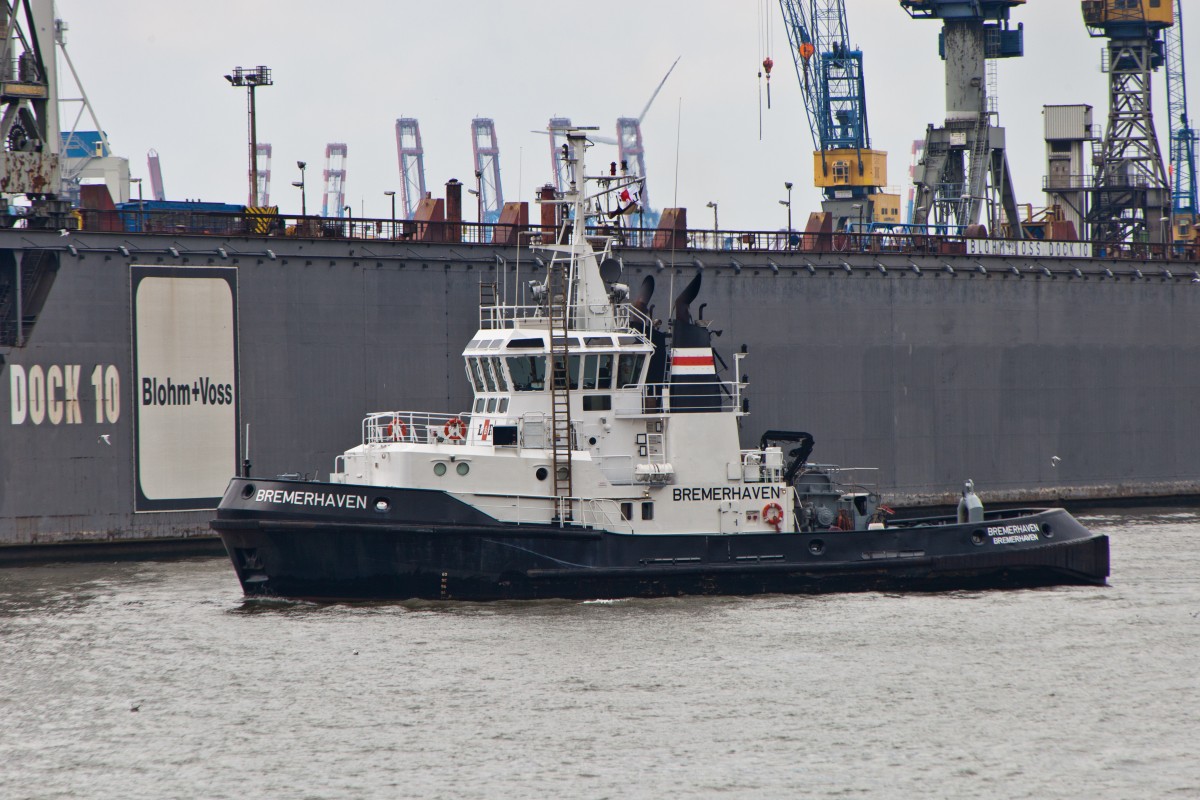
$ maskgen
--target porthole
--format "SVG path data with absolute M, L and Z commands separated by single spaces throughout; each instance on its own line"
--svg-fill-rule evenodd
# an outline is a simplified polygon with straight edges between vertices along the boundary
M 593 436 L 594 437 L 589 437 L 589 444 L 594 447 L 597 443 L 597 438 Z
M 535 477 L 540 481 L 545 481 L 548 477 L 549 471 L 544 467 L 538 467 L 535 471 Z
M 436 462 L 433 467 L 434 474 L 440 477 L 445 475 L 447 470 L 447 465 L 442 462 Z
M 470 467 L 468 463 L 464 462 L 461 462 L 457 464 L 456 470 L 459 476 L 465 476 L 469 473 Z
M 385 498 L 377 498 L 374 504 L 374 507 L 377 512 L 383 513 L 388 511 L 390 507 L 390 502 Z
M 809 542 L 808 547 L 810 553 L 815 556 L 819 556 L 823 554 L 825 550 L 825 544 L 823 540 L 819 539 L 814 539 Z
M 241 492 L 243 499 L 250 499 L 255 493 L 256 489 L 255 485 L 251 483 L 246 483 Z
M 567 467 L 559 467 L 556 474 L 559 481 L 566 481 L 569 475 Z

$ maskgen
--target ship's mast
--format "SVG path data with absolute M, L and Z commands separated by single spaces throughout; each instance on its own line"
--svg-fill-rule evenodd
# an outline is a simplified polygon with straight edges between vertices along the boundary
M 563 193 L 563 203 L 571 212 L 564 224 L 569 225 L 570 236 L 565 242 L 544 248 L 556 252 L 556 258 L 567 258 L 568 264 L 566 275 L 566 316 L 569 327 L 578 330 L 615 330 L 624 326 L 615 313 L 608 283 L 602 274 L 597 254 L 587 237 L 587 222 L 590 211 L 589 205 L 603 194 L 614 192 L 637 182 L 636 176 L 608 179 L 609 185 L 602 188 L 600 194 L 589 196 L 587 189 L 588 181 L 585 171 L 585 150 L 592 145 L 586 132 L 598 130 L 594 127 L 569 129 L 566 133 L 566 143 L 561 156 L 566 166 L 567 187 Z

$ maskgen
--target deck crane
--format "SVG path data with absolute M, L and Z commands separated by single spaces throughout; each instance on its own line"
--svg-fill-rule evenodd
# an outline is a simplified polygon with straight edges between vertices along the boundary
M 887 177 L 887 153 L 871 149 L 867 112 L 862 51 L 850 46 L 844 0 L 780 0 L 792 56 L 803 94 L 814 147 L 814 185 L 824 193 L 823 210 L 832 215 L 837 229 L 845 229 L 849 224 L 882 223 L 900 223 L 900 195 L 883 193 Z
M 1197 131 L 1192 128 L 1188 112 L 1182 8 L 1182 0 L 1175 0 L 1175 25 L 1165 30 L 1168 115 L 1170 122 L 1170 137 L 1172 196 L 1172 238 L 1177 241 L 1186 241 L 1200 237 L 1197 231 L 1198 192 L 1196 170 Z

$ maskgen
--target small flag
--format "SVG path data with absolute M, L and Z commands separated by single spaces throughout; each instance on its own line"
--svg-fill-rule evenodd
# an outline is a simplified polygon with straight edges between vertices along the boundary
M 637 212 L 642 192 L 642 182 L 624 187 L 618 194 L 618 201 L 619 207 L 615 212 L 611 212 L 610 216 L 617 216 Z

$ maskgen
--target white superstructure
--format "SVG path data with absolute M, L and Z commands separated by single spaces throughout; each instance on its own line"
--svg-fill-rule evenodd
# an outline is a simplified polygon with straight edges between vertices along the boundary
M 792 531 L 793 490 L 784 480 L 784 458 L 780 447 L 741 450 L 738 433 L 743 409 L 739 354 L 734 355 L 732 380 L 719 381 L 705 326 L 691 321 L 686 300 L 677 301 L 673 337 L 682 346 L 672 347 L 645 312 L 649 294 L 633 300 L 610 253 L 611 239 L 586 236 L 584 222 L 606 197 L 615 197 L 636 179 L 611 176 L 572 182 L 561 200 L 570 212 L 556 243 L 541 247 L 553 255 L 544 280 L 532 283 L 533 305 L 481 304 L 479 330 L 463 351 L 465 371 L 474 393 L 472 408 L 457 415 L 402 410 L 371 413 L 363 422 L 362 443 L 338 458 L 332 482 L 444 491 L 504 522 L 580 524 L 616 533 L 701 534 Z M 585 133 L 572 129 L 565 157 L 569 174 L 583 176 Z

